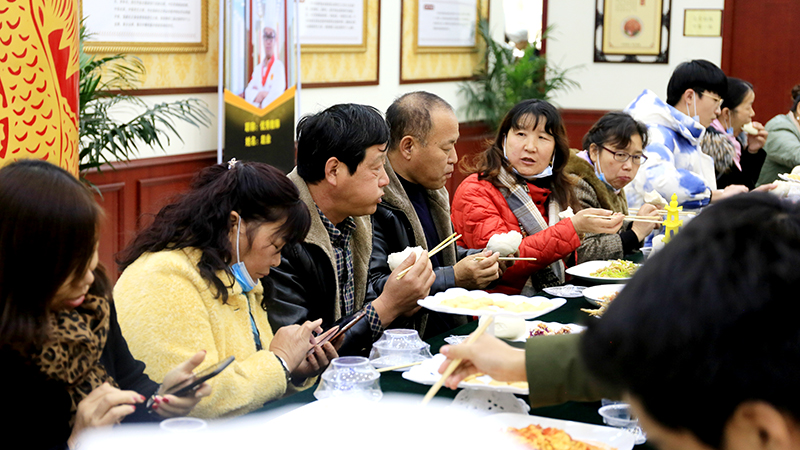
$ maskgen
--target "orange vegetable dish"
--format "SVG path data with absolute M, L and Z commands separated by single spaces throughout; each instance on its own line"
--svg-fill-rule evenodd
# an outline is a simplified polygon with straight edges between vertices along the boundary
M 509 428 L 508 431 L 530 448 L 536 450 L 600 450 L 600 447 L 595 446 L 579 441 L 574 440 L 563 430 L 556 428 L 544 428 L 534 424 L 524 428 Z

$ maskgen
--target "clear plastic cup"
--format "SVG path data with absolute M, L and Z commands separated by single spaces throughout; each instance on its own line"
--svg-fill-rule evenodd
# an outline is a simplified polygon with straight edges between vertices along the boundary
M 632 415 L 630 405 L 625 403 L 610 403 L 600 408 L 598 412 L 603 418 L 604 423 L 610 426 L 624 429 L 633 434 L 635 438 L 635 444 L 638 445 L 646 442 L 646 434 L 641 428 L 638 423 L 638 419 Z
M 207 427 L 207 423 L 203 419 L 188 417 L 177 417 L 160 421 L 160 429 L 170 432 L 177 433 L 187 433 L 196 432 L 204 429 Z
M 348 356 L 333 359 L 330 365 L 322 375 L 320 384 L 314 394 L 317 399 L 322 399 L 334 397 L 353 397 L 377 401 L 382 397 L 382 393 L 379 381 L 380 375 L 366 357 Z
M 416 330 L 410 329 L 391 329 L 385 331 L 379 340 L 374 343 L 369 358 L 372 365 L 377 368 L 384 368 L 420 362 L 432 358 L 430 351 L 430 345 L 421 340 Z M 396 369 L 399 370 L 407 370 L 411 368 Z

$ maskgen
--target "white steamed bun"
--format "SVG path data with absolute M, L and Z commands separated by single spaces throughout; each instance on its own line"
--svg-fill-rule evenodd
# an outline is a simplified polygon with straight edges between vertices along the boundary
M 518 231 L 513 230 L 507 233 L 496 234 L 491 237 L 488 242 L 486 248 L 494 252 L 498 252 L 502 256 L 508 256 L 516 253 L 522 240 L 522 236 Z
M 392 271 L 402 263 L 412 252 L 416 253 L 417 259 L 423 251 L 423 247 L 417 246 L 415 247 L 407 247 L 403 251 L 390 254 L 388 257 L 388 262 L 390 270 Z

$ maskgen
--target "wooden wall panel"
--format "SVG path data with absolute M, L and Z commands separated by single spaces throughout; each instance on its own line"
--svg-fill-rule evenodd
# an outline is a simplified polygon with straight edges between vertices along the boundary
M 584 135 L 588 132 L 592 125 L 598 121 L 602 116 L 608 112 L 604 110 L 587 110 L 569 109 L 560 111 L 565 124 L 568 136 L 570 148 L 582 149 L 582 142 Z
M 186 191 L 189 186 L 194 173 L 184 173 L 180 174 L 162 177 L 148 178 L 138 180 L 137 228 L 141 229 L 151 224 L 154 216 L 162 207 L 166 205 L 177 195 Z
M 726 0 L 723 25 L 722 69 L 730 76 L 741 78 L 753 84 L 756 95 L 754 109 L 756 113 L 755 120 L 765 123 L 777 114 L 785 114 L 791 106 L 790 91 L 792 87 L 800 82 L 800 35 L 797 31 L 797 25 L 800 21 L 800 5 L 797 0 Z
M 118 276 L 114 255 L 124 249 L 141 227 L 140 218 L 144 213 L 154 214 L 174 195 L 187 190 L 193 176 L 201 169 L 216 163 L 216 150 L 194 154 L 141 159 L 127 164 L 118 163 L 115 170 L 105 166 L 101 174 L 93 170 L 85 177 L 101 191 L 102 197 L 98 196 L 98 201 L 105 211 L 107 218 L 101 230 L 100 247 L 100 259 L 108 269 L 110 276 L 114 282 Z
M 100 259 L 112 276 L 116 279 L 116 266 L 110 265 L 113 260 L 113 255 L 121 250 L 124 243 L 123 233 L 124 231 L 124 226 L 121 220 L 124 216 L 124 200 L 123 193 L 125 186 L 125 182 L 119 182 L 99 185 L 96 186 L 100 193 L 95 195 L 97 200 L 103 207 L 106 214 L 101 229 L 101 233 L 99 245 L 99 255 Z

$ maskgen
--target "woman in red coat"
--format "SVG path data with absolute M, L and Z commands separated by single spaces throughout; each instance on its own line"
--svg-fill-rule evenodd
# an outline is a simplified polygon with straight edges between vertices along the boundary
M 557 110 L 548 102 L 541 100 L 525 100 L 514 106 L 505 116 L 492 145 L 469 163 L 462 161 L 460 168 L 471 175 L 462 182 L 454 196 L 451 216 L 456 232 L 463 234 L 458 244 L 467 248 L 485 248 L 492 235 L 514 231 L 520 232 L 523 237 L 519 250 L 520 257 L 537 257 L 537 261 L 519 261 L 506 270 L 496 290 L 502 293 L 531 295 L 545 287 L 564 283 L 564 259 L 578 248 L 582 233 L 617 233 L 624 217 L 602 209 L 583 209 L 570 218 L 560 219 L 557 215 L 568 208 L 580 209 L 573 186 L 564 170 L 570 152 L 562 119 Z M 609 218 L 586 217 L 587 215 L 603 215 Z

